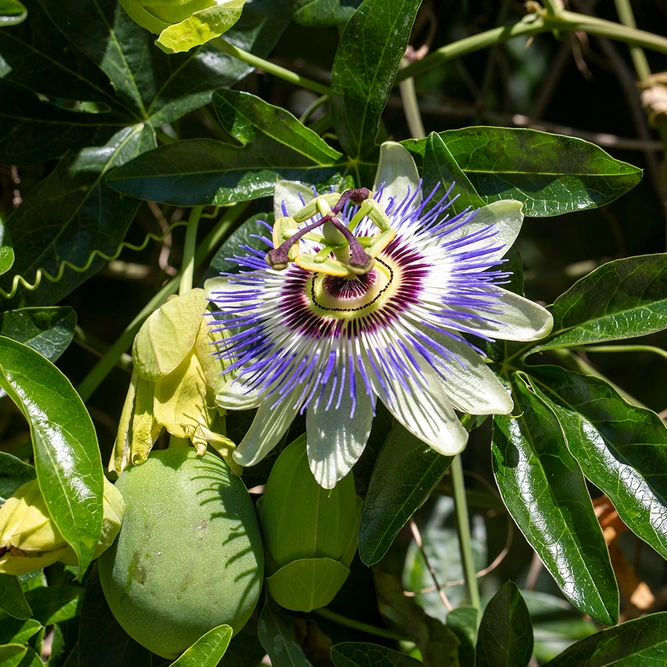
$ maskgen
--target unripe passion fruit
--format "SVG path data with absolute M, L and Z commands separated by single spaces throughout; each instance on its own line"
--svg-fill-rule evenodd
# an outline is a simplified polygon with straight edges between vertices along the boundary
M 160 656 L 173 659 L 209 630 L 221 624 L 229 624 L 237 633 L 248 620 L 258 600 L 263 576 L 263 547 L 254 507 L 242 481 L 232 475 L 224 461 L 210 452 L 197 459 L 193 449 L 183 447 L 154 452 L 145 463 L 124 471 L 116 484 L 126 501 L 126 512 L 117 542 L 100 558 L 99 568 L 102 587 L 113 614 L 128 634 L 141 644 Z

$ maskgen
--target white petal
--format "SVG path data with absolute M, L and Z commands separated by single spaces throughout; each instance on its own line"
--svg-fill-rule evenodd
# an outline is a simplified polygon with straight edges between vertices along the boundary
M 402 423 L 406 429 L 441 454 L 451 456 L 458 454 L 465 448 L 469 435 L 461 424 L 442 387 L 442 383 L 431 367 L 424 363 L 421 368 L 425 383 L 419 385 L 411 378 L 404 378 L 410 390 L 403 387 L 399 381 L 383 378 L 384 387 L 379 381 L 376 375 L 369 373 L 374 391 L 398 421 Z
M 389 203 L 389 198 L 394 198 L 396 205 L 401 203 L 409 193 L 413 194 L 418 191 L 412 205 L 414 209 L 421 204 L 421 195 L 419 174 L 412 155 L 402 146 L 395 142 L 386 142 L 381 145 L 379 164 L 372 191 L 378 191 L 384 182 L 385 185 L 381 202 L 385 205 Z
M 259 394 L 256 390 L 249 389 L 239 380 L 228 380 L 223 386 L 217 394 L 215 398 L 216 405 L 222 408 L 233 410 L 244 410 L 256 408 L 262 403 Z
M 283 202 L 287 210 L 287 216 L 293 217 L 304 205 L 303 201 L 307 202 L 314 198 L 313 189 L 296 182 L 288 181 L 278 181 L 275 186 L 274 191 L 274 204 L 273 202 L 274 215 L 276 219 L 286 216 L 283 210 Z
M 246 466 L 254 465 L 263 459 L 278 443 L 293 421 L 302 402 L 300 389 L 295 389 L 276 405 L 277 394 L 263 397 L 262 402 L 248 432 L 233 455 L 234 459 L 241 465 Z
M 550 333 L 553 327 L 553 318 L 550 312 L 543 307 L 525 298 L 498 287 L 497 289 L 500 294 L 500 299 L 494 302 L 494 309 L 499 312 L 484 314 L 495 322 L 482 321 L 474 319 L 460 321 L 475 331 L 493 338 L 505 340 L 530 341 L 542 339 Z
M 434 352 L 445 378 L 442 385 L 445 393 L 456 409 L 469 414 L 509 414 L 513 408 L 513 402 L 510 396 L 496 376 L 488 367 L 481 357 L 467 344 L 438 333 L 427 327 L 419 327 L 425 335 L 452 353 L 455 358 L 449 359 Z
M 342 393 L 331 383 L 316 405 L 312 404 L 308 407 L 306 420 L 307 436 L 307 449 L 310 468 L 316 480 L 323 488 L 332 489 L 351 469 L 363 452 L 371 430 L 374 408 L 374 397 L 367 394 L 363 381 L 359 378 L 355 378 L 355 400 L 352 399 L 349 383 L 345 381 Z M 351 414 L 354 403 L 354 415 Z
M 522 202 L 508 200 L 494 202 L 481 208 L 470 222 L 454 230 L 443 239 L 448 241 L 483 231 L 493 224 L 497 233 L 481 241 L 474 241 L 465 247 L 466 251 L 470 251 L 478 247 L 493 247 L 502 246 L 502 248 L 493 255 L 488 255 L 485 259 L 491 260 L 494 255 L 498 261 L 505 255 L 516 239 L 520 231 L 524 217 L 522 211 Z

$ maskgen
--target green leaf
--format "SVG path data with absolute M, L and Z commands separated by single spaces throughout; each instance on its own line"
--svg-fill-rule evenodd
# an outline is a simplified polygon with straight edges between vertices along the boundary
M 362 562 L 369 566 L 381 560 L 393 542 L 396 536 L 414 513 L 428 498 L 451 463 L 452 457 L 442 456 L 407 431 L 402 425 L 396 424 L 390 433 L 377 459 L 362 511 L 359 532 L 359 552 Z
M 509 581 L 503 585 L 488 603 L 484 611 L 479 629 L 479 635 L 477 645 L 477 667 L 526 667 L 530 661 L 533 650 L 533 631 L 528 608 L 518 588 L 513 582 Z
M 23 165 L 36 163 L 62 156 L 69 149 L 77 149 L 86 145 L 103 143 L 128 123 L 106 114 L 95 114 L 66 110 L 40 100 L 31 93 L 18 88 L 4 79 L 0 79 L 0 160 L 9 164 Z M 10 31 L 0 30 L 0 37 Z
M 454 159 L 447 146 L 439 135 L 435 132 L 430 134 L 426 140 L 423 171 L 423 189 L 425 193 L 430 194 L 437 184 L 441 184 L 431 204 L 434 205 L 446 192 L 451 185 L 455 183 L 450 198 L 452 202 L 447 210 L 452 215 L 460 213 L 467 208 L 477 209 L 485 205 L 485 201 L 481 198 L 468 178 Z
M 0 27 L 6 27 L 16 25 L 24 21 L 27 16 L 27 11 L 24 5 L 17 0 L 0 0 Z
M 531 352 L 629 338 L 648 334 L 667 328 L 667 254 L 654 254 L 616 260 L 603 265 L 575 283 L 570 289 L 559 297 L 549 309 L 554 317 L 554 327 L 551 335 L 531 350 Z
M 172 667 L 216 667 L 226 651 L 231 639 L 233 631 L 229 625 L 221 625 L 212 629 L 204 635 L 193 645 L 184 652 L 177 660 L 172 663 Z
M 44 626 L 60 623 L 75 617 L 78 612 L 79 601 L 83 594 L 83 588 L 72 586 L 45 586 L 32 589 L 26 593 L 26 598 L 33 611 L 33 617 Z
M 405 53 L 414 20 L 422 0 L 364 0 L 344 28 L 333 64 L 330 100 L 335 131 L 346 154 L 354 161 L 360 161 L 357 167 L 361 180 L 372 182 L 379 151 L 376 142 L 381 116 L 388 99 L 401 59 Z
M 614 159 L 599 147 L 584 140 L 530 129 L 480 126 L 447 131 L 439 133 L 456 162 L 469 179 L 481 197 L 488 203 L 502 199 L 511 199 L 524 202 L 524 214 L 529 217 L 548 217 L 605 205 L 631 190 L 641 179 L 641 170 L 627 163 Z M 425 154 L 425 140 L 408 140 L 402 144 L 414 154 L 417 160 Z
M 10 270 L 15 260 L 14 253 L 9 235 L 6 230 L 3 218 L 0 215 L 0 276 Z
M 667 559 L 667 428 L 662 420 L 652 411 L 629 404 L 607 383 L 594 377 L 582 375 L 553 366 L 530 367 L 530 381 L 556 414 L 563 429 L 569 450 L 578 462 L 587 478 L 608 496 L 626 525 Z
M 131 667 L 153 667 L 152 654 L 129 637 L 116 620 L 106 602 L 100 582 L 97 564 L 94 564 L 87 578 L 81 606 L 78 636 L 78 661 L 74 667 Z
M 568 452 L 558 420 L 544 402 L 532 393 L 522 377 L 515 373 L 513 387 L 515 410 L 520 417 L 495 416 L 492 449 L 494 473 L 503 500 L 513 518 L 568 600 L 579 609 L 609 626 L 617 621 L 619 600 L 617 587 L 606 546 L 588 494 L 585 480 L 575 458 Z
M 62 307 L 27 308 L 0 313 L 0 335 L 8 337 L 27 345 L 35 350 L 50 361 L 55 362 L 67 348 L 72 340 L 77 319 L 75 310 L 67 305 Z
M 4 452 L 0 452 L 0 499 L 8 499 L 19 487 L 35 478 L 36 474 L 34 467 L 25 463 L 11 454 Z
M 37 478 L 49 512 L 62 535 L 73 548 L 79 559 L 79 572 L 82 577 L 98 543 L 102 527 L 103 474 L 100 454 L 94 427 L 85 406 L 67 378 L 54 366 L 29 347 L 5 337 L 0 337 L 0 384 L 22 411 L 29 424 L 33 443 Z
M 18 579 L 14 576 L 4 574 L 0 574 L 0 610 L 13 617 L 22 620 L 32 617 L 32 611 L 23 593 Z
M 591 667 L 637 667 L 641 665 L 663 665 L 667 647 L 667 613 L 662 612 L 625 622 L 615 627 L 604 630 L 573 645 L 548 663 L 548 667 L 570 667 L 576 665 Z
M 430 667 L 459 667 L 458 655 L 460 642 L 455 633 L 440 621 L 426 614 L 414 600 L 405 596 L 402 586 L 395 578 L 374 568 L 372 571 L 377 595 L 377 602 L 379 611 L 389 628 L 407 637 L 416 644 L 421 653 L 424 664 Z
M 4 618 L 0 624 L 0 644 L 6 644 L 11 643 L 20 644 L 24 644 L 42 628 L 42 625 L 34 619 L 26 619 Z
M 19 667 L 44 667 L 44 663 L 39 654 L 35 650 L 28 646 L 26 651 L 20 663 L 19 662 Z
M 343 642 L 333 646 L 331 650 L 331 659 L 336 667 L 418 667 L 424 663 L 403 654 L 382 646 L 369 643 Z
M 254 617 L 246 624 L 242 630 L 234 635 L 224 656 L 220 662 L 219 667 L 258 667 L 266 653 L 265 649 L 261 645 L 257 636 L 257 623 Z
M 292 627 L 292 620 L 268 595 L 259 617 L 258 632 L 258 637 L 262 645 L 269 656 L 273 667 L 313 667 L 306 657 L 301 647 L 295 639 Z
M 212 204 L 220 205 L 272 195 L 276 179 L 298 180 L 317 185 L 336 176 L 341 154 L 330 147 L 314 132 L 303 125 L 290 113 L 248 93 L 222 89 L 215 92 L 213 101 L 223 128 L 241 143 L 241 147 L 209 139 L 185 140 L 162 146 L 113 171 L 106 180 L 108 185 L 120 192 L 144 199 L 187 206 Z
M 461 606 L 454 609 L 448 613 L 446 619 L 447 627 L 450 628 L 459 640 L 460 644 L 459 649 L 459 663 L 463 666 L 475 667 L 475 648 L 477 636 L 478 618 L 478 612 L 476 608 L 468 606 Z
M 8 644 L 0 647 L 0 667 L 18 667 L 21 662 L 28 651 L 28 647 L 17 644 Z
M 103 179 L 108 170 L 155 146 L 155 135 L 150 127 L 142 125 L 123 129 L 110 140 L 106 146 L 87 148 L 64 157 L 53 172 L 33 189 L 7 221 L 7 228 L 12 236 L 16 260 L 13 271 L 33 282 L 39 268 L 55 278 L 63 266 L 62 279 L 54 283 L 43 279 L 37 292 L 20 291 L 25 302 L 37 301 L 41 304 L 57 302 L 101 268 L 106 261 L 99 253 L 111 256 L 117 251 L 138 208 L 138 202 L 118 194 L 105 186 Z M 7 291 L 11 285 L 11 275 L 7 274 L 0 279 L 0 285 Z M 74 271 L 70 264 L 80 269 L 90 264 L 86 271 Z
M 295 22 L 305 26 L 314 27 L 330 27 L 345 24 L 354 13 L 355 9 L 359 5 L 361 0 L 293 0 L 292 5 L 295 9 L 293 18 Z

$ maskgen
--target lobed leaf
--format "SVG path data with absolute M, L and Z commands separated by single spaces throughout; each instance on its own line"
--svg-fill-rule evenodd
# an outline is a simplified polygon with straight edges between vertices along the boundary
M 344 28 L 333 64 L 330 99 L 334 128 L 345 153 L 355 162 L 360 178 L 360 185 L 364 181 L 372 182 L 379 151 L 376 142 L 381 116 L 388 99 L 402 57 L 407 46 L 411 31 L 421 0 L 364 0 Z
M 605 205 L 634 188 L 641 179 L 642 171 L 636 167 L 613 158 L 596 145 L 581 139 L 529 129 L 480 126 L 444 131 L 439 134 L 456 162 L 486 203 L 503 199 L 513 199 L 524 203 L 524 214 L 529 217 L 548 217 Z M 424 158 L 426 139 L 401 142 L 419 160 Z
M 362 510 L 359 531 L 359 552 L 362 562 L 369 566 L 381 560 L 388 550 L 399 532 L 418 508 L 426 501 L 450 465 L 453 458 L 440 455 L 409 432 L 402 426 L 397 424 L 393 427 L 378 456 Z
M 94 427 L 85 406 L 67 378 L 54 366 L 29 347 L 5 337 L 0 337 L 0 384 L 22 411 L 30 426 L 38 481 L 48 509 L 61 534 L 73 548 L 79 558 L 79 576 L 83 575 L 98 543 L 102 527 L 103 474 L 100 454 Z
M 568 451 L 558 420 L 545 403 L 531 392 L 524 379 L 516 373 L 513 379 L 513 396 L 518 417 L 494 416 L 492 448 L 494 474 L 505 505 L 530 544 L 535 550 L 567 599 L 580 610 L 607 625 L 615 624 L 618 617 L 619 594 L 606 546 L 588 494 L 585 480 L 575 458 Z
M 549 337 L 531 349 L 531 353 L 544 350 L 629 338 L 649 334 L 667 328 L 667 253 L 633 257 L 612 261 L 596 269 L 578 281 L 549 307 L 554 317 L 554 328 Z
M 667 428 L 662 420 L 652 411 L 629 404 L 607 383 L 595 377 L 582 375 L 554 366 L 530 367 L 530 380 L 536 390 L 556 414 L 564 432 L 568 448 L 581 467 L 586 477 L 609 497 L 624 523 L 665 558 L 667 558 Z
M 481 621 L 476 651 L 477 667 L 526 667 L 530 661 L 533 651 L 533 630 L 529 612 L 518 588 L 513 582 L 508 581 L 501 587 L 487 604 Z
M 337 176 L 341 154 L 330 147 L 317 134 L 300 123 L 293 115 L 281 108 L 269 104 L 249 93 L 221 89 L 214 94 L 214 104 L 223 128 L 241 143 L 241 147 L 209 139 L 185 140 L 162 146 L 113 171 L 105 182 L 119 192 L 144 199 L 187 206 L 212 204 L 221 205 L 272 195 L 276 180 L 283 179 L 319 184 Z

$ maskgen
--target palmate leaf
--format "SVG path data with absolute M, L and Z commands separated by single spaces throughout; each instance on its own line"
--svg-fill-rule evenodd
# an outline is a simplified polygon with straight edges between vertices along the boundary
M 361 185 L 372 182 L 379 153 L 376 142 L 381 116 L 388 99 L 400 61 L 406 49 L 416 14 L 422 0 L 364 0 L 344 28 L 333 65 L 330 97 L 334 128 L 345 153 L 355 164 Z
M 667 426 L 654 412 L 628 404 L 608 383 L 594 377 L 582 375 L 553 366 L 530 366 L 530 382 L 555 413 L 562 427 L 569 450 L 577 460 L 587 478 L 607 495 L 627 526 L 667 559 Z
M 528 129 L 492 127 L 483 126 L 444 131 L 439 134 L 456 162 L 486 203 L 503 199 L 514 199 L 524 203 L 524 214 L 529 217 L 548 217 L 600 206 L 611 202 L 632 189 L 641 180 L 642 170 L 613 158 L 597 146 L 580 139 Z M 426 139 L 401 142 L 405 147 L 412 152 L 419 166 L 425 155 Z
M 85 572 L 99 540 L 102 527 L 103 474 L 100 454 L 94 427 L 85 406 L 67 378 L 53 365 L 29 347 L 5 337 L 0 337 L 0 384 L 22 411 L 30 427 L 35 459 L 35 465 L 40 488 L 50 514 L 62 535 L 78 555 L 80 577 Z
M 554 327 L 551 335 L 532 348 L 531 352 L 623 339 L 645 335 L 667 328 L 667 253 L 626 258 L 604 264 L 577 282 L 549 307 L 554 317 Z
M 566 597 L 573 605 L 604 624 L 611 625 L 617 621 L 619 600 L 618 590 L 606 546 L 587 491 L 586 483 L 576 460 L 567 449 L 562 431 L 556 417 L 546 404 L 532 392 L 523 377 L 515 373 L 512 382 L 515 407 L 518 417 L 494 416 L 492 448 L 494 474 L 503 500 L 511 515 Z
M 212 204 L 219 205 L 272 195 L 277 178 L 319 184 L 338 177 L 342 155 L 284 109 L 270 105 L 252 94 L 222 89 L 216 92 L 213 101 L 223 128 L 241 143 L 241 147 L 209 139 L 185 140 L 163 146 L 136 159 L 109 174 L 106 183 L 119 192 L 144 199 L 187 206 Z
M 104 175 L 114 166 L 125 162 L 155 145 L 155 134 L 148 125 L 125 128 L 114 136 L 106 146 L 84 149 L 78 153 L 67 154 L 50 175 L 35 187 L 8 219 L 7 227 L 12 237 L 16 259 L 12 272 L 0 277 L 0 286 L 6 291 L 11 291 L 14 274 L 19 274 L 29 281 L 34 281 L 38 270 L 45 270 L 56 277 L 64 260 L 79 268 L 84 268 L 94 250 L 111 256 L 120 245 L 138 207 L 138 201 L 120 195 L 107 187 L 103 182 Z M 21 302 L 48 304 L 58 301 L 102 267 L 106 260 L 98 256 L 86 271 L 78 272 L 66 267 L 59 282 L 51 282 L 44 279 L 36 292 L 20 289 Z

